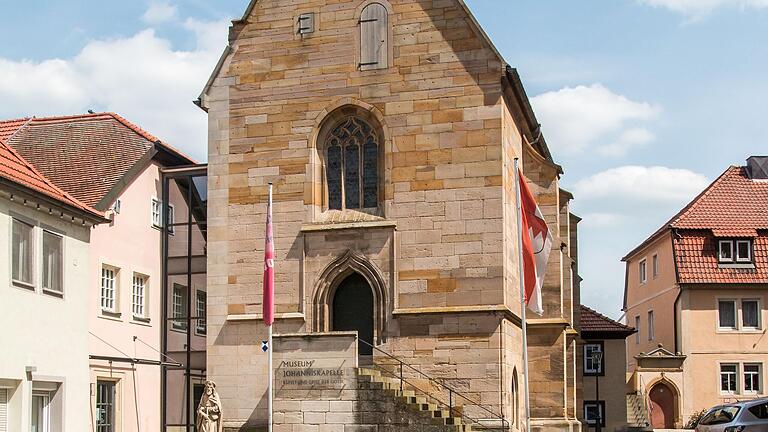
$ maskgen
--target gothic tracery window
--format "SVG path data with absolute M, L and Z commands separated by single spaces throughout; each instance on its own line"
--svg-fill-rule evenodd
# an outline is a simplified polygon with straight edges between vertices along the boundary
M 373 127 L 363 120 L 357 117 L 351 117 L 339 123 L 332 129 L 326 140 L 326 180 L 328 203 L 328 209 L 334 210 L 351 209 L 370 209 L 378 207 L 378 177 L 379 139 Z

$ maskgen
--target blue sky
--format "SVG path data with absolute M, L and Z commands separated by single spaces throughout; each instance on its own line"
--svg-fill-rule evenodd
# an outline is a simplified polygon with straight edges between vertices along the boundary
M 749 155 L 767 153 L 768 82 L 765 78 L 768 65 L 768 0 L 466 0 L 507 61 L 519 70 L 555 157 L 565 170 L 562 185 L 575 193 L 574 211 L 584 218 L 580 232 L 583 302 L 618 318 L 624 280 L 621 256 L 655 229 L 729 165 L 742 164 Z M 88 109 L 117 111 L 200 160 L 205 160 L 206 116 L 192 104 L 225 44 L 228 21 L 241 15 L 248 0 L 91 1 L 81 0 L 35 0 L 4 7 L 0 39 L 17 42 L 0 44 L 0 114 L 2 118 L 82 112 Z

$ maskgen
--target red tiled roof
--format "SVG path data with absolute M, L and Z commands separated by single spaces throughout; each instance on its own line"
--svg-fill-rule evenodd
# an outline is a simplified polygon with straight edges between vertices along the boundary
M 679 230 L 680 236 L 673 239 L 679 283 L 726 283 L 730 284 L 749 283 L 768 283 L 768 231 L 760 230 L 757 237 L 753 238 L 753 266 L 723 266 L 719 265 L 717 253 L 717 238 L 705 230 Z
M 616 333 L 622 335 L 628 335 L 634 333 L 635 329 L 611 319 L 586 306 L 581 305 L 580 330 L 583 334 L 584 332 L 595 333 Z
M 768 182 L 750 180 L 747 174 L 746 167 L 731 166 L 698 197 L 679 213 L 670 223 L 671 227 L 682 229 L 701 229 L 714 230 L 718 236 L 733 237 L 754 236 L 757 229 L 768 229 Z
M 152 156 L 151 152 L 156 146 L 188 165 L 194 161 L 134 124 L 114 113 L 96 113 L 80 115 L 31 119 L 21 127 L 16 126 L 18 131 L 7 143 L 30 161 L 45 175 L 62 188 L 89 206 L 101 208 L 109 204 L 101 201 L 112 191 L 119 186 L 136 164 Z M 12 126 L 10 122 L 0 122 L 0 132 L 6 124 L 9 130 Z
M 14 136 L 27 121 L 22 119 L 0 123 L 0 177 L 37 192 L 41 193 L 62 203 L 97 217 L 103 217 L 102 213 L 94 209 L 62 190 L 42 174 L 5 142 Z

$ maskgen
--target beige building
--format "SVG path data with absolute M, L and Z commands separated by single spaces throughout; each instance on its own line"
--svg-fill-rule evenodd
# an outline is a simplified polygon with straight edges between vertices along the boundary
M 420 1 L 316 0 L 295 1 L 253 0 L 230 30 L 230 42 L 198 102 L 209 114 L 207 377 L 216 381 L 227 413 L 225 428 L 260 431 L 266 420 L 266 358 L 260 347 L 267 334 L 261 320 L 264 227 L 268 182 L 275 184 L 276 298 L 276 334 L 322 334 L 351 330 L 359 333 L 359 355 L 372 355 L 376 367 L 389 353 L 441 382 L 467 399 L 443 392 L 444 402 L 467 423 L 504 423 L 516 431 L 523 427 L 522 362 L 514 161 L 516 157 L 555 236 L 544 287 L 544 316 L 529 319 L 531 410 L 535 430 L 580 430 L 575 319 L 578 303 L 578 278 L 576 274 L 576 217 L 569 213 L 570 194 L 558 187 L 561 168 L 553 161 L 516 71 L 505 62 L 461 0 Z M 364 425 L 373 420 L 355 411 L 347 416 L 329 416 L 326 402 L 318 403 L 318 415 L 303 415 L 294 402 L 278 400 L 275 420 L 280 430 L 315 431 L 331 423 Z
M 4 330 L 0 358 L 0 431 L 66 432 L 88 430 L 89 394 L 88 359 L 88 316 L 84 312 L 88 309 L 90 270 L 89 244 L 92 226 L 106 222 L 103 214 L 63 191 L 6 143 L 27 120 L 0 122 L 0 237 L 5 245 L 0 263 L 0 324 Z
M 692 413 L 722 403 L 765 395 L 765 369 L 768 356 L 768 340 L 764 338 L 766 317 L 765 304 L 768 285 L 768 218 L 765 211 L 768 195 L 765 157 L 750 157 L 747 166 L 729 168 L 697 197 L 660 229 L 626 256 L 626 283 L 624 308 L 628 322 L 639 331 L 627 339 L 628 365 L 633 389 L 646 400 L 650 423 L 655 427 L 678 427 L 686 423 Z
M 634 329 L 607 317 L 583 305 L 580 309 L 580 333 L 581 359 L 578 368 L 583 380 L 583 400 L 579 418 L 582 422 L 584 428 L 596 429 L 598 422 L 602 431 L 623 431 L 629 429 L 628 414 L 628 401 L 631 402 L 627 396 L 626 351 L 626 338 L 635 333 Z

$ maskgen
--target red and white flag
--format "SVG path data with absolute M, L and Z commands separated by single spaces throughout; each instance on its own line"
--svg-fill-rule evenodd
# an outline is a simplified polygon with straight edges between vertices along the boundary
M 264 324 L 268 327 L 272 325 L 274 321 L 274 247 L 272 221 L 272 187 L 270 184 L 269 193 L 269 197 L 267 207 L 266 232 L 265 241 L 264 266 L 263 289 L 263 316 Z
M 520 189 L 522 229 L 522 253 L 524 274 L 525 300 L 526 304 L 530 310 L 539 315 L 543 315 L 542 298 L 542 289 L 553 238 L 542 213 L 527 185 L 522 178 L 522 173 L 518 172 L 518 180 Z

